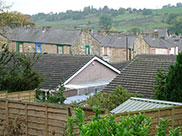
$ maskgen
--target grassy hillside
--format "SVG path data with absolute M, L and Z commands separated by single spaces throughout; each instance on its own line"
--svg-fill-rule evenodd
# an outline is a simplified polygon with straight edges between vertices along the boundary
M 153 15 L 145 15 L 145 16 L 140 13 L 133 13 L 131 14 L 127 12 L 124 13 L 126 14 L 117 15 L 119 16 L 112 17 L 113 21 L 113 26 L 115 30 L 120 31 L 125 31 L 130 30 L 133 28 L 138 28 L 141 30 L 153 28 L 165 28 L 169 27 L 169 25 L 161 21 L 169 14 L 175 13 L 182 14 L 182 8 L 167 8 L 165 9 L 160 9 L 152 10 Z M 38 27 L 40 27 L 48 25 L 52 27 L 57 28 L 73 29 L 75 26 L 80 27 L 87 27 L 92 29 L 95 31 L 99 30 L 100 28 L 98 24 L 99 20 L 99 16 L 94 15 L 90 14 L 92 15 L 87 16 L 83 19 L 78 20 L 74 20 L 70 19 L 58 21 L 46 21 L 42 19 L 33 20 L 38 24 Z

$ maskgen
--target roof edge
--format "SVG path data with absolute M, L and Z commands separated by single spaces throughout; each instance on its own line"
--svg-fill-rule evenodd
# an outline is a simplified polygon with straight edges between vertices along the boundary
M 120 70 L 116 69 L 115 67 L 110 64 L 106 62 L 100 58 L 96 56 L 95 56 L 90 60 L 82 67 L 74 74 L 68 79 L 64 82 L 64 85 L 68 83 L 69 82 L 82 71 L 90 64 L 95 60 L 96 60 L 110 69 L 119 74 L 120 74 Z

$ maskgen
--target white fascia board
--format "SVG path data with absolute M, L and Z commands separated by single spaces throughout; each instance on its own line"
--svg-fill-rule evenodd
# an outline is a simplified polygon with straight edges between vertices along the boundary
M 111 65 L 107 63 L 101 59 L 96 56 L 93 58 L 79 70 L 67 80 L 64 82 L 64 86 L 65 85 L 70 81 L 82 71 L 90 64 L 95 60 L 96 60 L 107 67 L 119 74 L 120 74 L 120 71 Z

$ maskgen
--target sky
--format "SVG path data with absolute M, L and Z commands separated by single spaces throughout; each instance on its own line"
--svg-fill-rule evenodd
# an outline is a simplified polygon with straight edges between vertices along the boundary
M 139 9 L 139 8 L 143 9 L 144 8 L 156 9 L 160 8 L 164 5 L 170 4 L 175 5 L 179 2 L 182 2 L 182 0 L 2 0 L 6 2 L 6 5 L 12 5 L 11 10 L 14 11 L 18 11 L 25 14 L 30 14 L 30 15 L 42 12 L 47 13 L 54 12 L 52 13 L 59 12 L 64 12 L 67 10 L 83 10 L 84 7 L 88 6 L 92 6 L 97 9 L 101 7 L 103 8 L 106 4 L 109 8 L 112 8 L 117 9 L 121 7 L 126 8 L 130 7 Z

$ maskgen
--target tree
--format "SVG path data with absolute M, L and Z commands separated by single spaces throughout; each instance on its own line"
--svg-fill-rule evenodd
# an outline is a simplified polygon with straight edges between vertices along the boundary
M 139 31 L 140 33 L 140 29 L 138 28 L 132 28 L 131 30 L 134 34 L 135 36 Z
M 159 71 L 156 78 L 157 85 L 158 86 L 154 87 L 155 97 L 158 99 L 167 100 L 169 101 L 182 102 L 182 69 L 182 53 L 179 53 L 176 59 L 176 64 L 170 66 L 169 71 L 166 75 L 164 72 L 165 71 Z
M 113 109 L 127 100 L 131 97 L 135 95 L 131 93 L 130 93 L 126 90 L 124 89 L 120 86 L 119 86 L 114 90 L 115 91 L 109 94 L 105 93 L 99 93 L 92 96 L 88 99 L 86 103 L 90 106 L 92 107 L 96 106 L 100 106 L 99 107 L 111 110 Z
M 99 21 L 99 25 L 104 28 L 110 29 L 112 26 L 112 19 L 109 15 L 103 14 L 104 15 L 100 16 Z
M 6 40 L 2 43 L 0 43 L 1 45 L 0 50 L 1 48 L 0 57 L 0 90 L 15 91 L 31 90 L 39 87 L 40 83 L 41 83 L 42 79 L 38 73 L 32 70 L 32 68 L 37 61 L 39 57 L 36 53 L 31 55 L 21 54 L 14 52 L 9 51 L 9 42 L 7 38 L 5 38 Z M 4 22 L 0 24 L 1 27 L 9 25 L 7 21 L 8 19 L 4 16 L 5 14 L 9 15 L 9 13 L 5 12 L 4 13 L 4 8 L 1 8 L 1 7 L 5 7 L 7 6 L 2 6 L 3 2 L 0 0 L 0 2 L 1 14 L 0 14 L 4 19 L 4 20 L 1 18 Z M 2 36 L 6 37 L 6 33 L 3 33 L 3 31 L 0 31 Z M 25 20 L 20 17 L 18 20 Z M 14 17 L 14 14 L 11 15 Z
M 142 12 L 142 15 L 151 15 L 152 13 L 153 12 L 149 9 L 145 9 L 145 7 Z

